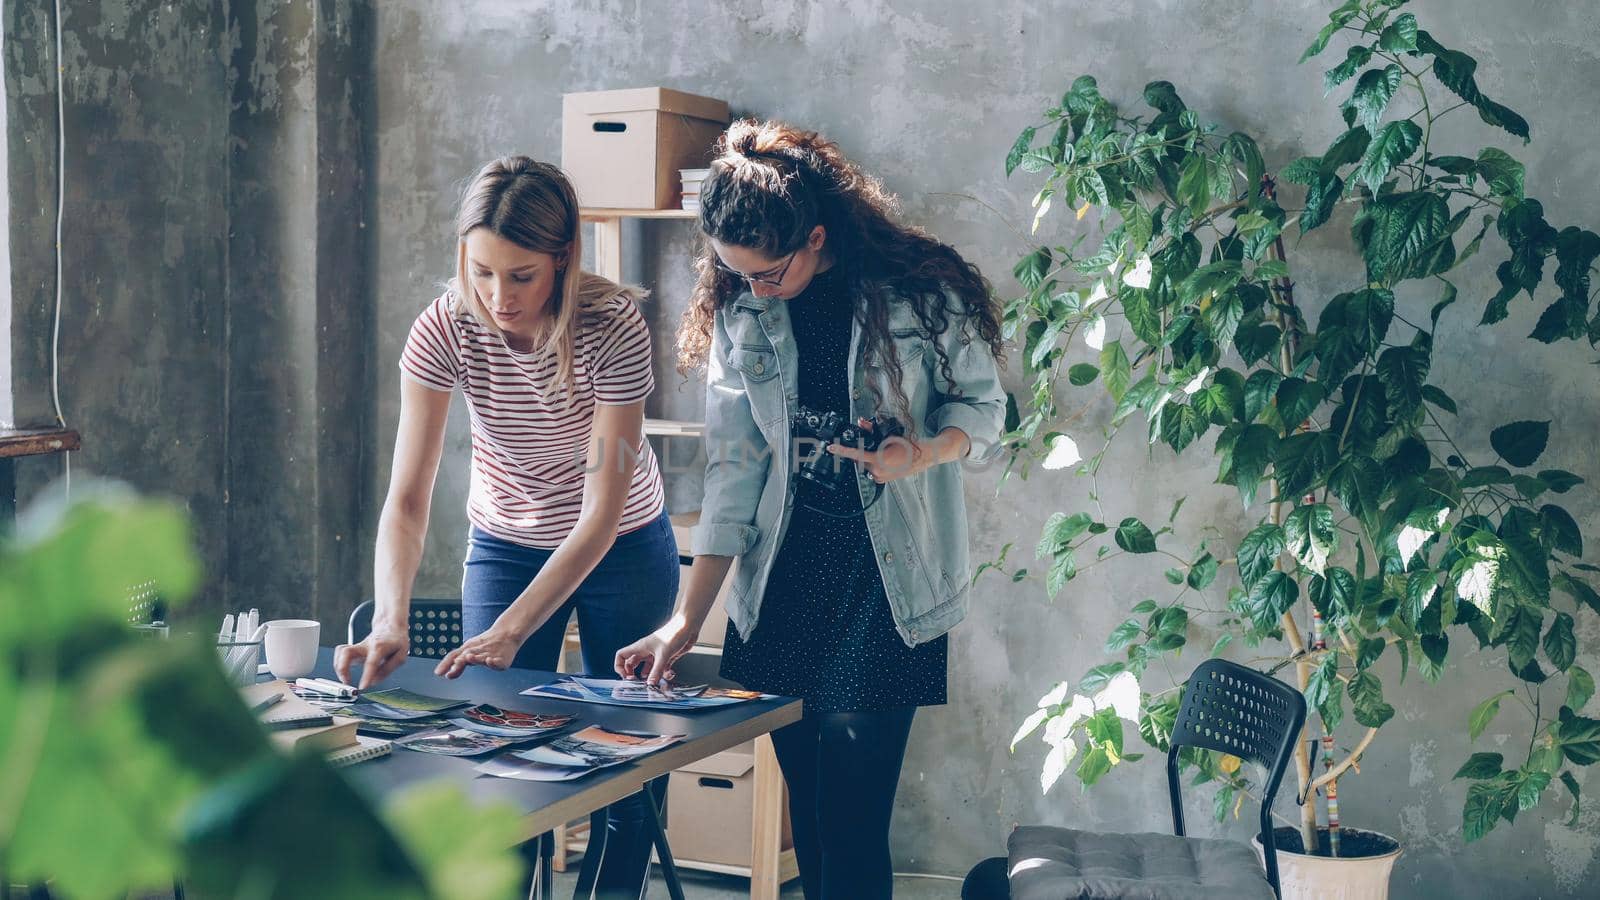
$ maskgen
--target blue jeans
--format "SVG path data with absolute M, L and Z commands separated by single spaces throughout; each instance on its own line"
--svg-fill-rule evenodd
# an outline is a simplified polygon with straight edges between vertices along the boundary
M 677 547 L 668 517 L 664 514 L 650 524 L 617 537 L 616 542 L 568 600 L 521 647 L 512 664 L 518 668 L 555 670 L 569 619 L 577 612 L 585 674 L 613 674 L 615 651 L 665 624 L 674 609 L 680 573 Z M 528 547 L 501 540 L 472 527 L 462 586 L 464 633 L 468 638 L 487 630 L 535 578 L 554 550 Z M 597 897 L 641 898 L 651 847 L 648 804 L 641 793 L 612 804 L 607 811 L 608 826 L 597 885 Z

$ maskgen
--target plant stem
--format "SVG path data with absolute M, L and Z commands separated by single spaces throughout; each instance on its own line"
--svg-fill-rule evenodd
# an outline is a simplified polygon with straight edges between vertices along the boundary
M 1295 767 L 1299 791 L 1297 796 L 1302 797 L 1300 829 L 1304 850 L 1310 855 L 1318 850 L 1317 810 L 1311 787 L 1313 770 L 1308 742 L 1310 733 L 1309 718 L 1296 742 Z M 1282 370 L 1286 372 L 1293 370 L 1293 356 L 1298 344 L 1298 315 L 1294 302 L 1292 283 L 1284 276 L 1273 287 L 1282 293 L 1282 305 L 1275 298 L 1271 305 L 1283 331 L 1283 342 L 1279 348 L 1279 359 Z M 1296 664 L 1297 687 L 1303 695 L 1308 689 L 1312 668 L 1305 654 L 1305 642 L 1290 610 L 1282 615 L 1282 625 L 1286 639 L 1297 657 Z M 1286 251 L 1281 232 L 1271 246 L 1271 258 L 1286 263 Z M 1270 504 L 1270 516 L 1274 524 L 1281 526 L 1284 519 L 1283 502 L 1276 499 Z M 1269 200 L 1275 201 L 1276 192 L 1272 182 L 1267 179 L 1262 189 Z M 1270 485 L 1275 498 L 1280 495 L 1275 465 Z
M 1346 758 L 1322 775 L 1312 781 L 1310 787 L 1312 792 L 1337 779 L 1360 758 L 1378 732 L 1378 728 L 1370 727 L 1357 745 Z M 1314 808 L 1314 804 L 1308 803 L 1308 807 Z

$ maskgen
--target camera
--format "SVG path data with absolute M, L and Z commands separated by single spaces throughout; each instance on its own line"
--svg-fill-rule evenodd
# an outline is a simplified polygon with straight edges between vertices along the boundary
M 846 418 L 834 412 L 819 412 L 803 406 L 790 418 L 793 438 L 814 440 L 820 444 L 815 451 L 799 462 L 798 473 L 800 477 L 831 491 L 855 491 L 852 467 L 844 465 L 845 460 L 826 451 L 827 444 L 838 443 L 874 452 L 889 438 L 904 435 L 904 428 L 896 418 L 878 415 L 872 419 L 870 427 L 863 427 L 855 420 Z

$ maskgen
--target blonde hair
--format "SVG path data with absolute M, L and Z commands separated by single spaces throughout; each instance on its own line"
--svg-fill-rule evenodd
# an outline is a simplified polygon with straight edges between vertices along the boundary
M 582 317 L 606 299 L 621 292 L 637 303 L 640 293 L 579 269 L 582 257 L 580 210 L 572 183 L 558 167 L 523 156 L 507 156 L 489 162 L 475 176 L 464 193 L 457 219 L 457 274 L 448 284 L 454 312 L 468 312 L 497 333 L 504 334 L 487 312 L 467 276 L 466 235 L 481 227 L 525 250 L 550 254 L 565 261 L 558 268 L 549 307 L 554 326 L 534 348 L 536 355 L 552 354 L 557 364 L 553 383 L 540 389 L 563 389 L 570 401 L 575 392 L 576 340 Z

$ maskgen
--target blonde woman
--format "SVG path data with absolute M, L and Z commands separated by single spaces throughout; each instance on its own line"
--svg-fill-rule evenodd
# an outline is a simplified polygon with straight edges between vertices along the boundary
M 352 664 L 362 665 L 360 687 L 367 688 L 390 674 L 407 656 L 408 605 L 422 550 L 451 395 L 459 390 L 468 403 L 472 441 L 469 539 L 462 586 L 464 643 L 440 660 L 435 672 L 453 679 L 473 665 L 554 670 L 568 620 L 577 612 L 586 672 L 609 672 L 616 650 L 660 627 L 672 613 L 680 566 L 657 462 L 642 434 L 644 400 L 653 388 L 650 338 L 633 291 L 581 270 L 580 213 L 572 186 L 558 168 L 523 157 L 507 157 L 486 164 L 469 186 L 457 215 L 457 273 L 448 290 L 418 315 L 401 356 L 402 402 L 391 480 L 376 539 L 374 631 L 361 643 L 338 647 L 335 666 L 340 678 L 349 681 Z M 650 853 L 642 795 L 613 804 L 598 888 L 603 896 L 639 897 Z

